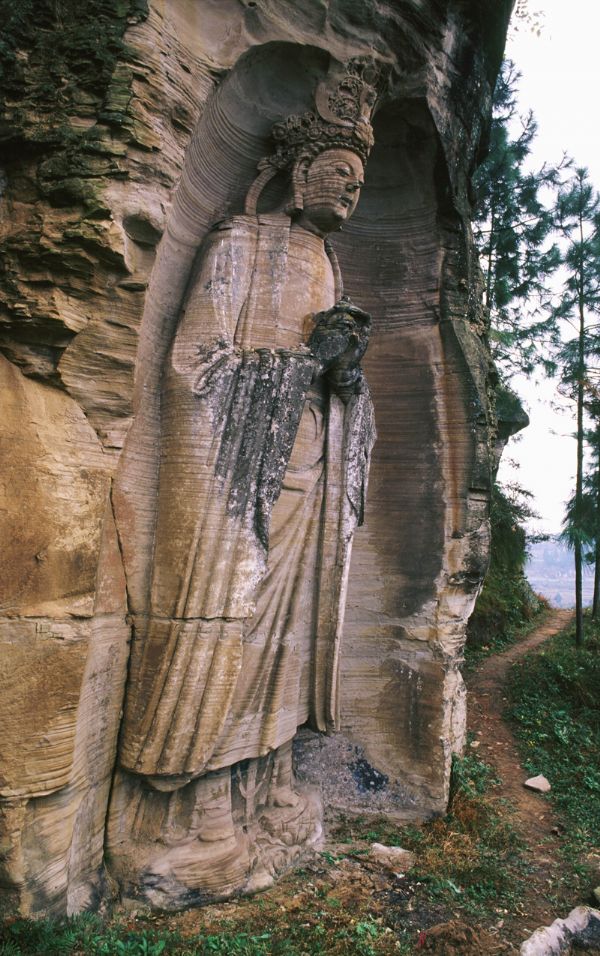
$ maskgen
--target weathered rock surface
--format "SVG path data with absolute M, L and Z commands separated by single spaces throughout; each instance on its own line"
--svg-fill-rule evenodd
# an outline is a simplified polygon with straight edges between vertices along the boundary
M 579 950 L 596 950 L 600 944 L 600 911 L 584 906 L 579 906 L 571 911 L 566 918 L 555 920 L 550 926 L 537 929 L 528 940 L 521 945 L 520 956 L 560 956 L 560 954 L 572 952 L 574 946 Z
M 2 616 L 0 620 L 0 726 L 0 797 L 3 834 L 1 870 L 2 902 L 34 911 L 76 909 L 92 905 L 98 899 L 107 799 L 111 783 L 127 656 L 128 634 L 125 585 L 110 498 L 111 462 L 78 404 L 63 391 L 25 376 L 3 357 L 0 361 L 0 390 L 3 396 L 2 437 Z
M 2 665 L 0 765 L 0 884 L 6 909 L 23 913 L 61 913 L 93 906 L 102 890 L 104 833 L 126 675 L 131 618 L 147 589 L 152 524 L 144 520 L 157 472 L 160 379 L 200 238 L 220 218 L 239 211 L 273 122 L 305 105 L 328 60 L 368 55 L 390 67 L 391 88 L 374 120 L 375 144 L 361 201 L 352 221 L 334 241 L 349 295 L 375 319 L 365 370 L 372 387 L 378 431 L 365 524 L 354 543 L 341 657 L 341 721 L 344 745 L 336 749 L 337 771 L 384 785 L 357 789 L 355 806 L 390 791 L 395 808 L 428 814 L 446 807 L 451 754 L 463 746 L 465 697 L 460 668 L 465 626 L 486 566 L 488 497 L 494 434 L 478 268 L 469 226 L 469 175 L 477 161 L 511 2 L 435 0 L 355 4 L 349 0 L 183 2 L 97 0 L 76 17 L 77 2 L 68 0 L 60 22 L 50 1 L 6 25 L 5 100 L 0 119 L 2 158 L 0 314 L 3 474 Z M 122 454 L 135 409 L 136 432 Z

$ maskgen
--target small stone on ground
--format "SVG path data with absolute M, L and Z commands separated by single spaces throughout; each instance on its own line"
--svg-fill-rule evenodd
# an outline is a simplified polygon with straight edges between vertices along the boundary
M 416 859 L 414 854 L 410 851 L 400 847 L 387 846 L 379 843 L 372 843 L 370 851 L 370 856 L 376 861 L 395 872 L 405 872 L 415 865 Z
M 449 922 L 435 925 L 422 933 L 419 940 L 418 949 L 432 956 L 484 956 L 493 956 L 500 951 L 501 947 L 491 935 L 481 928 L 476 929 L 458 920 L 454 920 Z
M 543 793 L 549 792 L 551 790 L 551 786 L 548 780 L 544 776 L 540 774 L 525 781 L 524 786 L 528 789 L 538 792 Z

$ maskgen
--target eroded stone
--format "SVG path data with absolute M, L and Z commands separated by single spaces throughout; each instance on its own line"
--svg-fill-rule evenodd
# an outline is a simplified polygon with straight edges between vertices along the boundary
M 346 804 L 427 814 L 445 809 L 451 756 L 464 742 L 465 695 L 459 667 L 465 628 L 486 565 L 488 494 L 494 435 L 488 400 L 488 359 L 477 262 L 468 224 L 468 178 L 478 152 L 511 3 L 472 2 L 445 10 L 433 2 L 324 5 L 317 0 L 291 6 L 284 0 L 255 5 L 165 2 L 129 16 L 122 3 L 96 43 L 102 67 L 73 76 L 66 61 L 60 93 L 49 106 L 41 64 L 51 48 L 51 25 L 23 32 L 25 46 L 3 118 L 8 139 L 1 239 L 6 268 L 1 281 L 0 346 L 8 361 L 3 381 L 10 399 L 4 422 L 9 468 L 3 503 L 11 524 L 1 632 L 11 654 L 6 693 L 6 778 L 11 794 L 0 803 L 6 906 L 13 911 L 62 913 L 95 906 L 102 891 L 102 853 L 131 622 L 140 634 L 152 580 L 165 370 L 184 300 L 208 254 L 198 250 L 217 222 L 243 216 L 243 204 L 275 122 L 314 108 L 314 90 L 331 66 L 362 56 L 386 66 L 389 78 L 373 119 L 375 137 L 360 205 L 333 241 L 348 295 L 374 318 L 364 368 L 371 385 L 380 438 L 372 459 L 370 496 L 363 500 L 365 416 L 354 419 L 355 441 L 348 463 L 352 508 L 366 519 L 356 538 L 347 583 L 328 592 L 348 595 L 335 684 L 318 690 L 314 700 L 340 702 L 315 717 L 318 728 L 342 726 L 340 747 L 332 736 L 336 800 L 345 774 L 352 783 Z M 246 767 L 213 788 L 232 799 L 234 830 L 224 834 L 209 870 L 221 861 L 222 882 L 198 882 L 198 860 L 181 842 L 180 820 L 204 828 L 192 809 L 208 805 L 204 775 L 171 791 L 155 788 L 146 818 L 136 817 L 140 852 L 124 866 L 124 885 L 140 873 L 153 904 L 175 906 L 263 884 L 319 838 L 321 802 L 309 784 L 294 785 L 288 755 L 276 768 L 272 750 L 260 756 L 255 778 Z M 295 259 L 308 259 L 310 277 L 296 285 L 307 313 L 329 308 L 336 298 L 331 256 L 293 251 Z M 112 840 L 130 839 L 136 797 L 120 769 Z M 268 514 L 278 506 L 277 479 L 262 484 L 257 554 L 267 541 Z M 280 303 L 256 312 L 263 333 L 242 346 L 272 348 L 272 316 L 283 314 Z M 276 209 L 282 223 L 287 199 L 282 178 L 271 181 L 257 214 Z M 254 266 L 238 261 L 233 289 L 243 299 Z M 40 702 L 35 720 L 25 720 L 17 686 Z M 310 772 L 315 790 L 328 781 L 320 755 Z M 280 251 L 262 263 L 265 284 L 282 258 Z M 262 687 L 248 711 L 257 714 L 270 692 Z M 331 440 L 341 444 L 344 398 Z M 289 407 L 308 407 L 299 383 Z M 233 468 L 245 496 L 257 490 Z M 232 307 L 214 288 L 211 294 L 228 315 Z M 272 455 L 288 454 L 285 440 L 272 443 Z M 283 805 L 289 788 L 298 790 L 299 802 Z M 228 515 L 240 515 L 240 499 L 232 496 Z M 250 800 L 257 826 L 244 819 Z M 198 802 L 180 796 L 198 786 Z M 274 779 L 275 805 L 264 797 Z M 290 729 L 301 714 L 285 715 Z M 47 690 L 39 669 L 53 678 Z

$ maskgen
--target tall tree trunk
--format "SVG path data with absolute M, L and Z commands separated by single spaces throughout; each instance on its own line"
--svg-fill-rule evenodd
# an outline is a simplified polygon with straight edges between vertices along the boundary
M 490 212 L 490 225 L 489 240 L 487 260 L 487 270 L 485 296 L 485 306 L 491 310 L 492 306 L 492 302 L 493 270 L 494 266 L 493 261 L 493 256 L 495 240 L 495 203 L 492 197 Z
M 594 564 L 594 583 L 592 613 L 592 619 L 596 621 L 600 604 L 600 420 L 598 420 L 596 427 L 596 450 L 597 454 L 596 469 L 595 504 L 595 515 L 594 538 L 595 543 Z
M 599 605 L 600 607 L 600 537 L 597 537 L 595 544 L 594 569 L 594 586 L 593 595 L 592 614 L 591 616 L 593 620 L 597 620 Z
M 576 613 L 576 621 L 575 642 L 577 647 L 582 647 L 584 643 L 582 589 L 582 564 L 581 524 L 583 492 L 583 443 L 584 439 L 583 426 L 584 396 L 585 344 L 584 299 L 583 260 L 579 265 L 579 330 L 578 353 L 577 386 L 577 456 L 575 513 L 576 517 L 575 569 Z M 583 246 L 583 221 L 580 213 L 580 237 Z

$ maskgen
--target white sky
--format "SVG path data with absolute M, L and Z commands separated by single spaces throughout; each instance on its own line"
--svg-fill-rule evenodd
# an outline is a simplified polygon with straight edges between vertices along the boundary
M 533 146 L 532 165 L 538 167 L 545 161 L 558 162 L 565 150 L 573 158 L 577 166 L 587 166 L 596 189 L 600 189 L 600 42 L 600 0 L 529 0 L 532 10 L 540 10 L 543 15 L 541 36 L 533 35 L 520 25 L 518 32 L 511 30 L 505 55 L 512 59 L 522 74 L 520 85 L 520 106 L 523 113 L 532 108 L 538 123 L 538 134 Z M 575 430 L 570 416 L 554 414 L 548 405 L 554 394 L 554 383 L 539 376 L 537 382 L 515 379 L 514 386 L 523 399 L 531 420 L 520 441 L 510 441 L 498 476 L 503 482 L 515 478 L 534 495 L 533 505 L 543 519 L 534 525 L 551 534 L 560 530 L 564 501 L 571 495 L 574 485 L 575 461 L 575 441 L 568 436 Z M 516 472 L 510 464 L 510 459 L 517 461 L 520 469 Z

